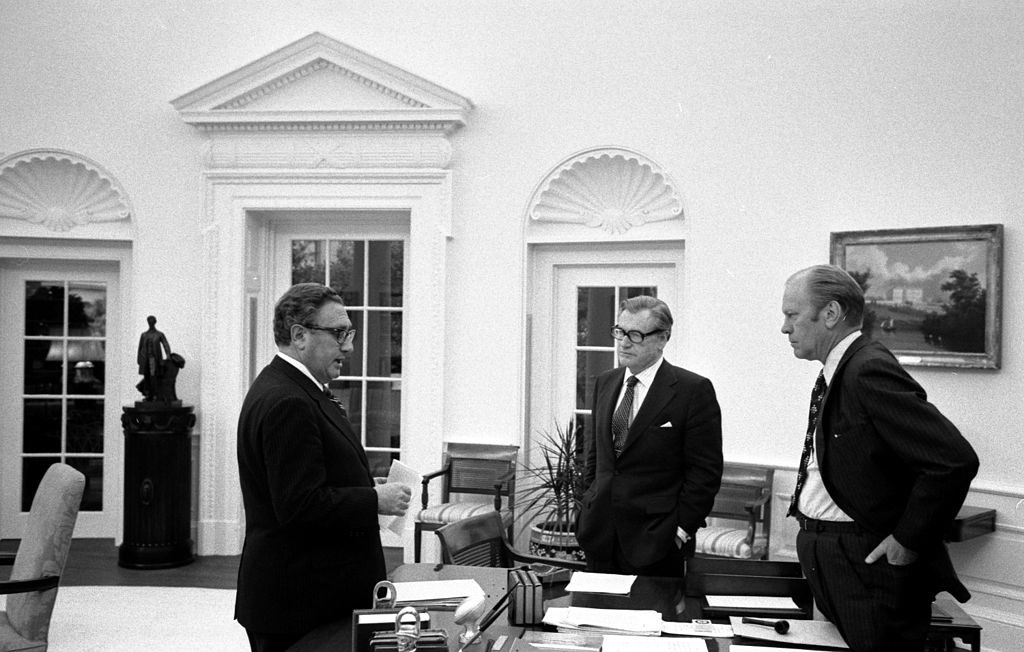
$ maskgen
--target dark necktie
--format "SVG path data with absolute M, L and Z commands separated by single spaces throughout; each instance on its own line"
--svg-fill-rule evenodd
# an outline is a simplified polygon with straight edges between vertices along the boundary
M 333 403 L 341 410 L 342 414 L 347 416 L 347 413 L 340 400 L 335 397 L 329 388 L 325 388 L 324 392 L 328 399 Z
M 814 437 L 820 406 L 826 390 L 826 385 L 822 371 L 818 376 L 812 392 L 809 410 L 808 426 L 794 490 L 787 515 L 792 516 L 798 513 L 797 507 L 799 496 L 807 477 L 807 469 L 813 449 Z
M 624 446 L 627 436 L 632 415 L 632 408 L 634 397 L 634 391 L 638 380 L 636 376 L 632 376 L 626 380 L 626 391 L 618 407 L 613 415 L 612 422 L 613 446 L 617 458 L 620 455 Z

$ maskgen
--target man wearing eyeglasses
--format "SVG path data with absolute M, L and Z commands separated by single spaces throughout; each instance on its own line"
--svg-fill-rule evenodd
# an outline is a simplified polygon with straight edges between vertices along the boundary
M 274 318 L 274 335 L 279 351 L 254 381 L 242 405 L 238 427 L 238 464 L 246 521 L 246 534 L 239 570 L 235 617 L 245 627 L 253 652 L 282 651 L 320 625 L 349 618 L 353 609 L 371 606 L 373 586 L 386 576 L 377 515 L 403 515 L 407 509 L 412 491 L 407 486 L 393 483 L 375 484 L 363 447 L 342 406 L 326 394 L 326 383 L 340 375 L 342 365 L 352 351 L 355 332 L 339 295 L 332 289 L 313 282 L 293 286 L 276 303 Z
M 660 576 L 683 576 L 685 558 L 693 555 L 695 531 L 703 525 L 720 486 L 723 465 L 720 410 L 711 381 L 665 361 L 662 353 L 671 335 L 672 315 L 665 301 L 643 295 L 622 302 L 612 336 L 617 340 L 616 351 L 622 365 L 596 378 L 587 432 L 583 498 L 576 536 L 585 553 L 589 571 Z

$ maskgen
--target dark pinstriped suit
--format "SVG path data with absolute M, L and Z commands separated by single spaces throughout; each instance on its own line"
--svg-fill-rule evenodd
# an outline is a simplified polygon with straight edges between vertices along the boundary
M 720 485 L 722 470 L 721 413 L 711 381 L 687 370 L 663 362 L 629 430 L 621 456 L 616 459 L 613 448 L 611 422 L 625 374 L 625 366 L 600 375 L 595 382 L 590 433 L 587 438 L 587 451 L 584 481 L 586 487 L 576 536 L 589 559 L 611 559 L 615 539 L 626 559 L 636 568 L 650 566 L 668 557 L 675 548 L 676 527 L 680 526 L 692 536 L 688 551 L 692 554 L 692 538 L 710 511 Z
M 947 590 L 962 601 L 970 597 L 953 569 L 942 538 L 962 504 L 979 464 L 976 454 L 957 428 L 926 399 L 926 394 L 884 346 L 861 335 L 842 357 L 825 396 L 814 445 L 824 484 L 835 503 L 869 534 L 865 535 L 810 535 L 801 531 L 797 550 L 821 610 L 838 625 L 853 649 L 913 649 L 912 644 L 898 640 L 903 633 L 913 640 L 915 628 L 927 627 L 929 605 L 936 592 Z M 888 534 L 920 556 L 916 563 L 902 567 L 890 566 L 884 557 L 869 566 L 862 560 Z M 885 631 L 884 626 L 893 618 L 899 632 Z M 888 602 L 893 603 L 892 611 L 876 611 Z M 812 539 L 825 548 L 814 549 Z M 890 643 L 856 643 L 874 640 Z M 832 556 L 828 563 L 821 555 Z
M 374 584 L 385 577 L 385 564 L 379 534 L 376 493 L 365 453 L 344 412 L 327 398 L 311 379 L 276 356 L 254 381 L 243 403 L 238 424 L 238 454 L 240 478 L 246 517 L 246 537 L 239 570 L 235 617 L 246 629 L 263 633 L 303 633 L 321 624 L 347 617 L 353 608 L 370 606 Z

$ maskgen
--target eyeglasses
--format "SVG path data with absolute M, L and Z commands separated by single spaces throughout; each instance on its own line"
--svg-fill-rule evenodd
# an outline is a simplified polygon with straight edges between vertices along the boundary
M 641 343 L 649 336 L 660 333 L 665 332 L 665 329 L 656 329 L 645 333 L 635 330 L 626 331 L 620 327 L 616 326 L 611 329 L 611 334 L 614 339 L 620 341 L 626 338 L 628 338 L 630 342 L 637 344 Z
M 352 342 L 356 336 L 357 330 L 353 328 L 332 328 L 316 326 L 317 325 L 302 324 L 307 329 L 324 331 L 332 334 L 339 344 L 347 344 Z

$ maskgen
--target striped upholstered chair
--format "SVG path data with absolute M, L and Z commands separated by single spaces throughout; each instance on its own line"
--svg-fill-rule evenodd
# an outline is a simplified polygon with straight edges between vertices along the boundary
M 421 509 L 417 516 L 414 528 L 414 560 L 419 563 L 421 556 L 422 533 L 437 530 L 447 524 L 492 511 L 498 512 L 507 529 L 511 527 L 514 514 L 515 472 L 518 447 L 484 444 L 450 443 L 446 445 L 442 469 L 423 475 L 422 486 Z M 431 503 L 429 494 L 430 482 L 440 480 L 440 502 Z M 481 500 L 485 495 L 491 500 Z
M 723 471 L 722 484 L 709 517 L 709 525 L 696 532 L 695 554 L 699 556 L 713 556 L 746 559 L 767 559 L 768 555 L 771 520 L 771 499 L 774 470 L 769 467 L 732 463 L 726 463 Z

